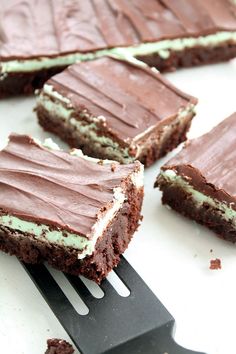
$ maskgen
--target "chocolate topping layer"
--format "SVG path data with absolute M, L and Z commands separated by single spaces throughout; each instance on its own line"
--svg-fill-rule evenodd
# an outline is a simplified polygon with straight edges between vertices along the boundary
M 83 62 L 72 65 L 63 72 L 50 79 L 47 84 L 53 86 L 54 90 L 70 100 L 74 109 L 80 111 L 86 108 L 93 117 L 97 117 L 102 116 L 106 118 L 106 127 L 121 139 L 129 141 L 164 119 L 170 119 L 176 116 L 179 110 L 185 108 L 189 102 L 197 104 L 198 100 L 182 92 L 173 86 L 156 71 L 142 65 L 140 66 L 118 60 L 108 57 L 104 57 L 99 59 L 87 62 Z
M 92 227 L 96 221 L 101 209 L 107 206 L 113 199 L 113 189 L 121 184 L 123 179 L 127 178 L 136 168 L 137 164 L 125 165 L 121 165 L 117 164 L 115 169 L 112 173 L 110 164 L 106 165 L 100 165 L 86 160 L 82 158 L 73 156 L 63 151 L 52 151 L 39 146 L 34 140 L 27 136 L 11 134 L 8 146 L 0 152 L 0 211 L 5 214 L 8 213 L 22 219 L 61 228 L 88 237 Z
M 57 56 L 63 54 L 75 52 L 87 52 L 105 48 L 133 45 L 139 43 L 157 41 L 162 39 L 204 35 L 222 30 L 236 31 L 236 13 L 235 6 L 231 0 L 109 0 L 23 0 L 1 0 L 0 19 L 0 60 L 31 58 L 42 56 Z
M 213 129 L 208 133 L 196 139 L 189 141 L 180 153 L 165 164 L 162 168 L 164 170 L 171 169 L 175 171 L 199 191 L 214 198 L 231 204 L 232 208 L 236 210 L 236 190 L 235 177 L 236 155 L 236 113 L 234 113 Z

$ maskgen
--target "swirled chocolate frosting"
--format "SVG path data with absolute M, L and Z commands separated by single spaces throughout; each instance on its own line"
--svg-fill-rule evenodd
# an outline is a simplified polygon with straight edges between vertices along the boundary
M 91 61 L 78 63 L 71 66 L 61 73 L 48 80 L 47 85 L 51 85 L 56 92 L 69 99 L 75 111 L 87 110 L 91 116 L 97 117 L 101 116 L 106 118 L 107 127 L 115 135 L 122 140 L 130 140 L 143 133 L 149 128 L 155 126 L 162 121 L 175 118 L 179 110 L 183 109 L 190 103 L 197 104 L 197 99 L 182 92 L 175 87 L 159 73 L 145 66 L 136 65 L 123 61 L 108 57 L 104 57 Z
M 223 30 L 236 31 L 236 13 L 235 6 L 231 0 L 123 0 L 11 0 L 1 0 L 0 13 L 0 56 L 1 60 L 28 58 L 43 56 L 57 56 L 65 53 L 94 51 L 99 49 L 132 45 L 144 42 L 155 41 L 168 38 L 175 38 L 192 36 L 196 37 Z
M 196 139 L 189 141 L 181 152 L 173 158 L 162 167 L 163 170 L 172 169 L 176 171 L 180 175 L 197 190 L 205 194 L 224 202 L 232 203 L 232 207 L 236 210 L 236 185 L 235 181 L 236 161 L 236 112 L 218 125 L 208 133 Z
M 65 152 L 46 149 L 37 144 L 33 139 L 27 136 L 12 134 L 7 147 L 0 152 L 0 211 L 4 214 L 9 214 L 28 221 L 32 221 L 36 223 L 42 223 L 53 227 L 57 227 L 86 236 L 97 219 L 97 215 L 101 209 L 113 200 L 113 188 L 120 186 L 122 181 L 137 169 L 137 164 L 125 165 L 116 164 L 116 167 L 112 173 L 110 164 L 102 165 L 88 161 L 83 158 L 73 156 Z

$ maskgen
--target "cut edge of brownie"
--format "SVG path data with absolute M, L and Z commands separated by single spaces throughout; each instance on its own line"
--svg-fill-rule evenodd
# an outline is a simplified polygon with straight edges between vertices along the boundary
M 169 72 L 174 71 L 179 68 L 185 68 L 204 65 L 217 63 L 227 61 L 236 57 L 236 42 L 226 42 L 220 46 L 216 46 L 202 47 L 199 46 L 191 48 L 186 48 L 183 50 L 176 51 L 170 50 L 168 58 L 162 58 L 158 52 L 151 53 L 146 55 L 137 55 L 136 58 L 141 61 L 145 62 L 147 65 L 155 67 L 161 72 Z
M 155 183 L 155 187 L 159 187 L 162 192 L 162 203 L 169 205 L 172 209 L 185 216 L 207 227 L 217 234 L 222 239 L 236 243 L 236 224 L 234 220 L 236 216 L 236 210 L 231 218 L 226 216 L 227 209 L 227 205 L 196 190 L 194 188 L 191 184 L 185 181 L 181 176 L 176 174 L 173 170 L 169 170 L 161 171 Z M 171 180 L 171 175 L 176 178 L 176 182 Z
M 46 81 L 54 75 L 64 70 L 68 66 L 57 66 L 55 67 L 42 69 L 37 71 L 27 72 L 14 72 L 5 74 L 0 72 L 0 98 L 6 98 L 10 96 L 27 95 L 32 95 L 36 89 L 41 88 Z

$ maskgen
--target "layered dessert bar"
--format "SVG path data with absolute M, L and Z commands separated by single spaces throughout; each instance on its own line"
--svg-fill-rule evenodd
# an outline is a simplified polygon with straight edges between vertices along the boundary
M 37 263 L 45 261 L 60 270 L 77 275 L 81 274 L 99 283 L 113 267 L 118 264 L 121 255 L 127 247 L 133 235 L 139 224 L 143 193 L 143 167 L 138 161 L 128 165 L 121 165 L 116 162 L 94 160 L 82 155 L 81 151 L 74 150 L 70 153 L 59 150 L 56 144 L 48 141 L 43 145 L 28 136 L 14 134 L 10 136 L 8 145 L 0 153 L 0 192 L 1 196 L 0 205 L 0 250 L 16 256 L 27 263 Z
M 156 182 L 155 186 L 160 188 L 163 193 L 162 201 L 178 212 L 208 227 L 224 239 L 234 242 L 236 241 L 236 186 L 235 182 L 236 160 L 236 112 L 208 133 L 196 139 L 189 141 L 181 152 L 162 167 Z
M 128 62 L 109 57 L 104 57 L 92 61 L 76 63 L 47 81 L 37 97 L 37 111 L 39 122 L 45 129 L 58 135 L 72 147 L 81 148 L 85 154 L 99 158 L 116 160 L 122 163 L 129 163 L 138 159 L 147 166 L 151 164 L 158 158 L 162 156 L 186 139 L 186 133 L 190 126 L 197 100 L 177 89 L 159 74 L 156 69 L 151 69 L 144 63 L 137 61 Z
M 178 67 L 190 66 L 227 60 L 236 56 L 236 8 L 234 0 L 102 0 L 27 0 L 23 1 L 15 0 L 1 0 L 0 16 L 1 20 L 0 43 L 0 97 L 13 94 L 30 93 L 40 86 L 52 75 L 78 60 L 90 60 L 107 54 L 114 51 L 123 56 L 135 56 L 162 71 L 172 70 Z

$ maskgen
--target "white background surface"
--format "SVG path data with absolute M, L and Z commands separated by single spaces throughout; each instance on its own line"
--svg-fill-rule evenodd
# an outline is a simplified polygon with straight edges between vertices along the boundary
M 236 354 L 235 326 L 236 312 L 236 246 L 221 240 L 208 230 L 182 217 L 162 206 L 160 200 L 160 192 L 152 187 L 160 166 L 168 159 L 164 158 L 145 172 L 145 196 L 143 212 L 144 220 L 125 254 L 127 258 L 176 319 L 176 340 L 184 346 L 212 354 Z M 16 259 L 0 253 L 0 352 L 10 354 L 43 354 L 46 348 L 46 339 L 54 337 L 70 340 Z M 178 87 L 199 98 L 197 113 L 190 133 L 191 137 L 197 136 L 208 130 L 236 110 L 236 61 L 228 63 L 179 71 L 166 76 Z M 0 100 L 0 146 L 4 146 L 8 134 L 13 131 L 28 134 L 42 139 L 50 135 L 43 132 L 37 123 L 33 108 L 35 103 L 33 98 Z M 210 260 L 218 257 L 222 262 L 222 269 L 213 271 L 209 269 Z

